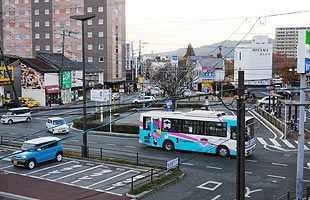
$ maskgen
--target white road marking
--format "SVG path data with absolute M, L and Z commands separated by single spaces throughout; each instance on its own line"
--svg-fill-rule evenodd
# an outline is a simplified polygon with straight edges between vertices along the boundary
M 286 179 L 286 177 L 274 175 L 266 175 L 269 177 L 273 178 Z
M 259 161 L 248 159 L 245 160 L 245 161 L 257 163 Z
M 69 141 L 73 142 L 79 142 L 79 140 L 73 139 Z
M 194 166 L 193 165 L 195 164 L 189 163 L 182 163 L 182 165 Z
M 101 167 L 102 167 L 102 165 L 98 165 L 100 166 L 97 166 L 90 168 L 80 171 L 70 174 L 69 174 L 65 176 L 60 177 L 56 179 L 53 180 L 56 181 L 69 177 L 74 176 L 74 175 L 82 173 L 88 171 Z
M 275 139 L 269 138 L 269 139 L 274 145 L 275 146 L 281 147 L 281 146 Z
M 9 134 L 13 135 L 17 135 L 17 133 L 14 133 L 10 132 Z
M 124 146 L 127 148 L 137 148 L 134 146 Z
M 310 180 L 304 180 L 302 181 L 310 183 Z
M 92 184 L 87 186 L 86 187 L 86 188 L 90 188 L 91 187 L 99 184 L 110 180 L 116 178 L 120 176 L 122 176 L 129 173 L 133 172 L 135 170 L 130 170 L 126 172 L 124 172 L 122 173 L 106 179 Z
M 257 137 L 258 141 L 263 145 L 267 145 L 266 141 L 262 138 L 261 137 Z
M 288 165 L 287 164 L 277 163 L 272 163 L 272 165 L 281 166 L 287 167 Z
M 245 171 L 246 174 L 254 174 L 251 172 Z
M 108 143 L 105 145 L 110 146 L 115 146 L 117 144 L 110 144 Z
M 304 150 L 309 150 L 309 149 L 305 144 L 304 146 Z M 298 141 L 296 141 L 295 142 L 298 146 Z
M 6 169 L 14 166 L 12 165 L 11 165 L 4 167 L 0 168 L 0 170 Z
M 76 180 L 72 182 L 70 183 L 73 184 L 74 184 L 81 181 L 82 180 Z
M 212 200 L 216 200 L 220 198 L 221 196 L 222 195 L 217 195 L 217 196 L 211 199 Z
M 209 166 L 205 166 L 208 168 L 213 169 L 221 170 L 223 169 L 219 167 Z
M 289 148 L 295 148 L 295 146 L 291 144 L 288 140 L 282 140 L 284 144 L 285 143 Z
M 28 173 L 23 174 L 23 175 L 27 175 L 34 174 L 34 173 L 43 171 L 56 167 L 68 164 L 75 162 L 76 164 L 76 161 L 71 161 L 63 163 L 56 165 L 55 165 L 48 167 L 32 171 Z
M 208 182 L 202 184 L 196 187 L 196 188 L 208 190 L 213 191 L 217 189 L 217 188 L 223 184 L 224 183 L 212 181 L 208 181 Z M 211 184 L 213 187 L 212 188 L 210 187 L 205 186 L 209 184 Z
M 95 142 L 89 141 L 88 141 L 89 144 L 97 144 L 96 140 Z
M 250 114 L 262 124 L 274 135 L 274 139 L 277 138 L 277 134 L 269 127 L 264 123 L 250 111 L 249 112 Z

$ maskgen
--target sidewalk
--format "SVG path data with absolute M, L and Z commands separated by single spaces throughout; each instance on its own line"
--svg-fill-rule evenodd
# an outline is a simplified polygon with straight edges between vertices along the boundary
M 10 173 L 0 172 L 0 197 L 3 196 L 8 198 L 17 199 L 38 199 L 47 200 L 51 199 L 55 200 L 60 199 L 72 200 L 76 199 L 99 200 L 97 199 L 108 200 L 128 200 L 129 198 L 108 193 L 100 192 L 94 190 L 77 187 L 73 186 L 40 179 L 14 174 Z

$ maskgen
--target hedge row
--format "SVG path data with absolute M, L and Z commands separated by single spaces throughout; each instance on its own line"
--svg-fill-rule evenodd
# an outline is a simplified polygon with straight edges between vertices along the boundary
M 139 127 L 138 125 L 124 124 L 113 124 L 112 127 L 112 132 L 121 133 L 138 134 L 139 132 Z M 105 122 L 91 121 L 87 121 L 87 129 L 88 129 L 97 128 L 95 130 L 98 131 L 109 132 L 109 125 L 104 126 L 102 125 L 106 124 Z M 73 125 L 74 127 L 82 130 L 83 128 L 83 121 L 81 120 L 75 120 Z M 101 126 L 102 127 L 98 128 L 97 127 Z

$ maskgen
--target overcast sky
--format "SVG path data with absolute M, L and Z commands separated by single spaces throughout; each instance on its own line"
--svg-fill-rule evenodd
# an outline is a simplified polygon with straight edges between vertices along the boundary
M 299 11 L 310 10 L 310 0 L 262 0 L 258 1 L 248 0 L 219 0 L 215 1 L 203 0 L 192 0 L 188 1 L 182 0 L 126 0 L 127 42 L 134 41 L 134 49 L 138 49 L 138 43 L 139 39 L 149 44 L 144 45 L 143 53 L 158 52 L 174 50 L 184 47 L 191 42 L 194 48 L 228 39 L 231 34 L 242 24 L 241 28 L 229 39 L 239 40 L 248 32 L 257 19 L 250 17 L 262 16 L 279 13 L 285 13 Z M 262 18 L 252 30 L 247 39 L 251 39 L 254 34 L 268 34 L 270 38 L 274 38 L 275 27 L 300 26 L 310 26 L 310 12 L 299 14 Z

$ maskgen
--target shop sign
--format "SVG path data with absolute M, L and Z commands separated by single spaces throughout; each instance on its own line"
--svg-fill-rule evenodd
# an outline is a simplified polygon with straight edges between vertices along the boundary
M 61 79 L 62 77 L 61 84 L 61 88 L 64 89 L 68 89 L 72 87 L 72 81 L 71 72 L 69 71 L 66 71 L 62 72 L 62 74 Z
M 306 73 L 310 72 L 310 32 L 309 32 L 305 30 L 299 30 L 298 32 L 298 36 L 297 55 L 297 73 Z
M 8 72 L 5 66 L 0 66 L 0 85 L 9 85 L 11 84 L 9 76 L 7 72 Z M 13 82 L 14 80 L 14 66 L 9 66 L 7 67 L 11 76 Z

